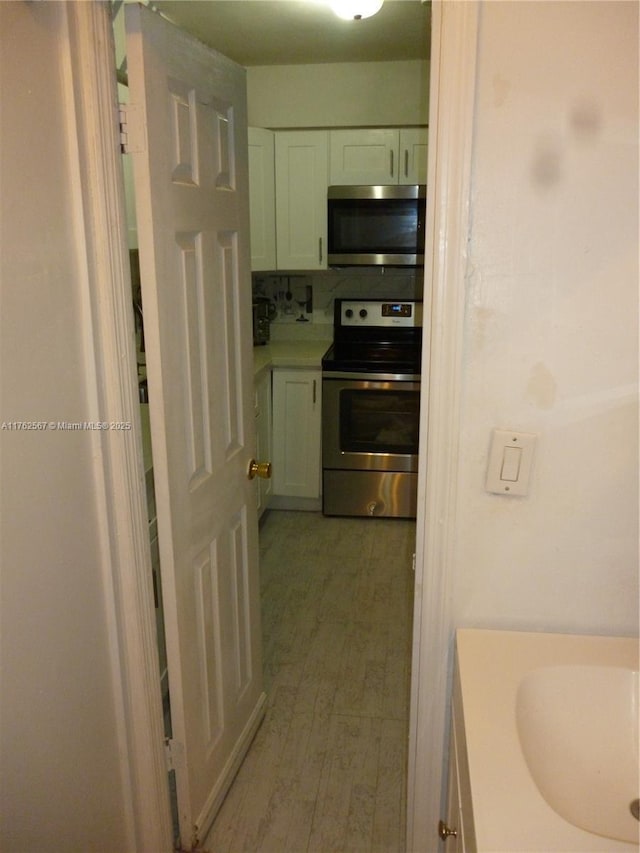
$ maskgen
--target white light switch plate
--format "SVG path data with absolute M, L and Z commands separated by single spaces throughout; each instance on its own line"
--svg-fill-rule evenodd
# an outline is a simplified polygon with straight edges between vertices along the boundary
M 537 434 L 495 429 L 493 433 L 488 463 L 485 488 L 488 492 L 510 496 L 520 496 L 528 494 L 530 477 L 537 438 Z

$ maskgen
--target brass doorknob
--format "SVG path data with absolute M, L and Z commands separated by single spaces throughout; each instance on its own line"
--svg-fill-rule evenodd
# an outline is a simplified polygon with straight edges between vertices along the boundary
M 449 837 L 457 837 L 457 830 L 449 828 L 447 824 L 444 821 L 440 820 L 438 826 L 438 832 L 439 836 L 442 840 L 446 840 Z
M 257 476 L 264 479 L 270 479 L 272 471 L 272 466 L 270 462 L 258 462 L 254 459 L 252 459 L 249 464 L 248 475 L 248 479 L 253 479 Z

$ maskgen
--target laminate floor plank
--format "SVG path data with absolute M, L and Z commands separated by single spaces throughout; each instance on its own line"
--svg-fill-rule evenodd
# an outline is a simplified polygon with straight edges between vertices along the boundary
M 268 695 L 266 715 L 202 848 L 217 853 L 403 853 L 405 840 L 406 781 L 413 593 L 412 555 L 415 547 L 415 522 L 402 520 L 327 518 L 318 513 L 271 511 L 265 516 L 260 533 L 261 600 L 265 689 Z

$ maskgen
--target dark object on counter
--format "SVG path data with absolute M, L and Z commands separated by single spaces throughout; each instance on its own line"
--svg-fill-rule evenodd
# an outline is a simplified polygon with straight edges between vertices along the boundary
M 253 345 L 263 345 L 269 342 L 270 336 L 270 322 L 276 314 L 277 310 L 271 300 L 265 297 L 255 297 L 252 305 L 253 321 Z

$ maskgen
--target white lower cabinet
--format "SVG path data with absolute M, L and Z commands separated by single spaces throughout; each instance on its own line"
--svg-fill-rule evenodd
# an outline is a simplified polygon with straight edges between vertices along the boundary
M 273 393 L 273 447 L 272 451 L 273 471 L 273 496 L 285 496 L 295 498 L 319 499 L 321 492 L 321 369 L 284 369 L 274 368 L 272 373 Z
M 471 793 L 461 692 L 458 672 L 456 667 L 452 702 L 448 768 L 448 795 L 445 819 L 440 821 L 438 831 L 441 839 L 445 842 L 444 847 L 445 853 L 477 853 L 472 807 Z
M 256 460 L 260 462 L 270 462 L 272 457 L 272 421 L 271 398 L 271 372 L 267 369 L 255 383 L 255 417 L 256 439 Z M 260 518 L 268 506 L 270 496 L 272 489 L 272 479 L 256 478 L 256 494 L 258 518 Z
M 458 760 L 455 728 L 452 714 L 449 750 L 448 773 L 448 795 L 446 815 L 446 821 L 440 821 L 439 828 L 439 837 L 446 842 L 445 847 L 446 853 L 464 853 L 465 849 L 464 836 L 464 829 L 461 810 Z

